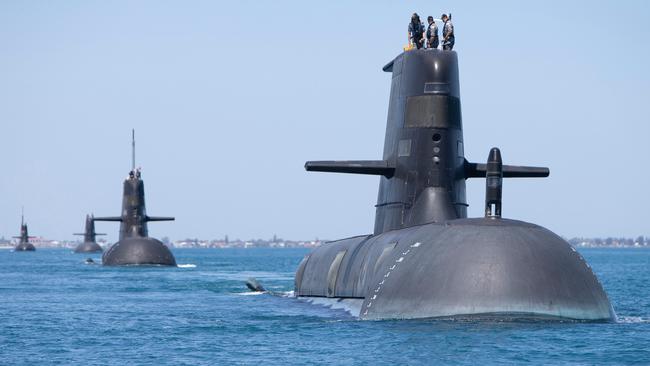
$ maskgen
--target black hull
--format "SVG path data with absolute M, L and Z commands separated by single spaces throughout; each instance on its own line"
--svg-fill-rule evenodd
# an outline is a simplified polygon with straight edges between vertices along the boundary
M 103 249 L 97 243 L 91 242 L 85 242 L 80 244 L 75 248 L 74 253 L 99 253 L 103 252 Z
M 379 235 L 356 237 L 329 243 L 315 250 L 302 261 L 296 276 L 296 296 L 310 296 L 364 299 L 359 316 L 364 319 L 390 319 L 427 318 L 487 314 L 509 316 L 516 314 L 539 318 L 559 318 L 596 321 L 610 321 L 615 319 L 615 314 L 601 285 L 582 257 L 562 238 L 539 226 L 519 221 L 500 219 L 461 219 L 391 231 Z
M 108 266 L 144 265 L 177 266 L 174 256 L 170 250 L 161 241 L 151 238 L 127 238 L 118 242 L 109 248 L 104 254 L 102 258 L 102 264 Z
M 36 249 L 33 244 L 29 243 L 20 243 L 22 244 L 18 244 L 14 249 L 15 252 L 31 251 L 35 251 Z

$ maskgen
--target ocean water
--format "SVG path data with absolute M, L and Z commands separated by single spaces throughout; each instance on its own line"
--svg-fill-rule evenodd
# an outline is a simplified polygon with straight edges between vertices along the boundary
M 88 256 L 100 262 L 100 255 L 74 255 L 68 250 L 41 249 L 33 253 L 17 253 L 0 249 L 0 365 L 74 364 L 95 365 L 129 365 L 148 364 L 163 365 L 334 364 L 338 365 L 395 364 L 581 364 L 650 364 L 650 249 L 580 249 L 600 279 L 609 295 L 619 319 L 617 323 L 525 322 L 450 320 L 358 321 L 344 309 L 312 304 L 285 295 L 293 289 L 293 273 L 307 249 L 186 249 L 173 251 L 181 268 L 116 268 L 83 264 Z M 255 277 L 276 295 L 250 293 L 243 284 L 247 277 Z

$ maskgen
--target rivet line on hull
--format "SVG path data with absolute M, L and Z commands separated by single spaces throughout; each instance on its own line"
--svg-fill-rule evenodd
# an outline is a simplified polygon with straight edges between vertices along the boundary
M 382 281 L 378 285 L 376 289 L 374 289 L 374 294 L 367 303 L 363 316 L 367 315 L 369 310 L 372 306 L 372 302 L 377 299 L 382 287 L 386 280 L 390 276 L 391 272 L 395 270 L 399 264 L 403 262 L 408 254 L 411 252 L 411 248 L 416 248 L 421 245 L 420 241 L 410 245 L 406 251 L 402 252 L 402 256 L 395 260 L 395 263 L 391 266 L 390 266 L 388 270 L 383 277 Z

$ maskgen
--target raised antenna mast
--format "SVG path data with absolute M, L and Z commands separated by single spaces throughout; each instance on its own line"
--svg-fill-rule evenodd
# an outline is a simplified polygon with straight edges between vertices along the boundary
M 132 131 L 132 171 L 135 171 L 135 133 L 133 128 Z
M 21 206 L 21 228 L 22 226 L 23 224 L 24 226 L 24 206 Z

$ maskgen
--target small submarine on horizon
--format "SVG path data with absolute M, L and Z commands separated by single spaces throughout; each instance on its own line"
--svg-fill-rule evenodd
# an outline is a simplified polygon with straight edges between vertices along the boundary
M 132 134 L 132 168 L 123 184 L 122 216 L 112 217 L 95 217 L 93 221 L 105 221 L 120 222 L 119 240 L 105 251 L 102 256 L 102 265 L 110 266 L 133 265 L 148 265 L 177 266 L 176 260 L 170 249 L 159 240 L 148 236 L 148 222 L 161 221 L 174 221 L 175 217 L 153 217 L 146 214 L 144 186 L 140 170 L 135 168 L 135 138 L 133 129 Z
M 84 233 L 76 233 L 72 235 L 76 235 L 83 236 L 84 238 L 83 242 L 78 245 L 74 250 L 74 253 L 97 253 L 103 251 L 102 247 L 96 242 L 96 235 L 107 235 L 102 233 L 96 233 L 95 228 L 94 219 L 94 215 L 86 215 L 85 226 Z
M 462 316 L 485 316 L 604 321 L 615 321 L 615 313 L 602 286 L 582 256 L 561 237 L 538 225 L 501 217 L 503 178 L 531 178 L 549 176 L 549 168 L 503 165 L 500 149 L 491 148 L 486 164 L 468 162 L 464 156 L 457 52 L 453 51 L 431 50 L 404 51 L 382 69 L 392 74 L 383 159 L 376 161 L 309 161 L 304 165 L 307 171 L 380 175 L 374 233 L 325 243 L 304 257 L 295 273 L 295 295 L 300 298 L 319 297 L 359 301 L 361 319 L 394 319 L 439 318 Z M 467 219 L 465 181 L 470 178 L 486 178 L 485 217 Z
M 32 251 L 36 250 L 35 246 L 28 240 L 33 237 L 30 237 L 28 233 L 28 228 L 27 223 L 24 222 L 24 214 L 21 214 L 21 225 L 20 236 L 14 236 L 13 238 L 19 239 L 19 243 L 14 247 L 14 252 Z

